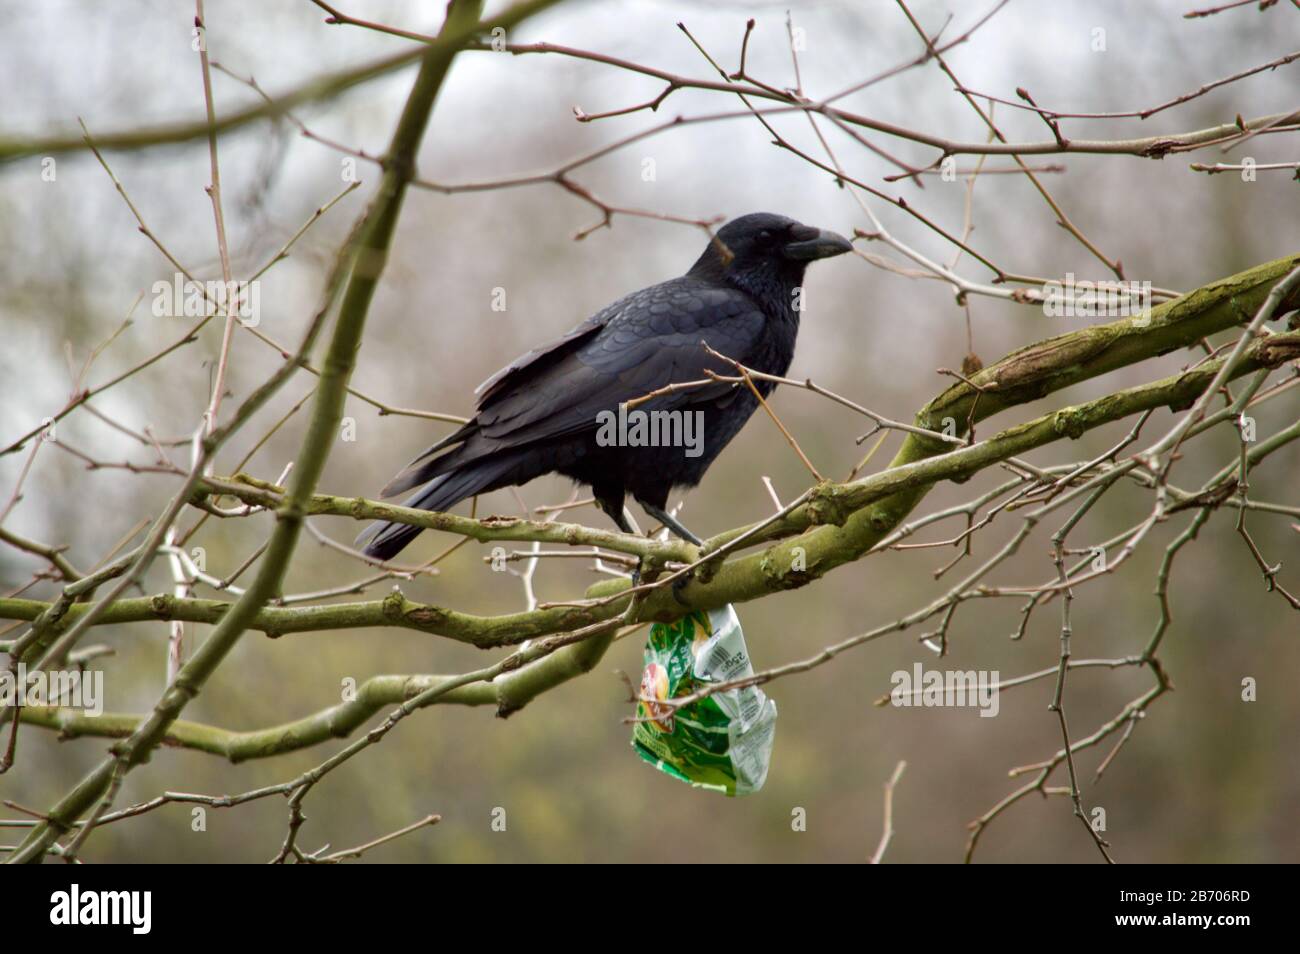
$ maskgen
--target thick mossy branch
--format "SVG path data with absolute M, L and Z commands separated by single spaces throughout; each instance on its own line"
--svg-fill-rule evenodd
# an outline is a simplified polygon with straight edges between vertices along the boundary
M 917 423 L 936 422 L 939 430 L 946 416 L 963 424 L 975 403 L 976 422 L 1012 406 L 1028 403 L 1071 384 L 1194 344 L 1207 336 L 1250 321 L 1273 287 L 1300 263 L 1300 255 L 1292 255 L 1257 267 L 1203 287 L 1152 308 L 1148 317 L 1136 316 L 1067 333 L 1021 348 L 969 378 L 973 385 L 988 389 L 981 395 L 969 383 L 959 382 L 937 397 L 917 417 Z M 1292 295 L 1277 315 L 1300 306 L 1300 295 Z

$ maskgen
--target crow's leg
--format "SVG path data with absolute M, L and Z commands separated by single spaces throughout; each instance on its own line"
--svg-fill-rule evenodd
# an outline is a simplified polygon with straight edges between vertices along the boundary
M 593 489 L 597 506 L 611 518 L 622 532 L 634 535 L 635 533 L 624 512 L 624 494 L 621 489 L 612 493 L 606 493 L 607 488 Z
M 593 484 L 593 493 L 597 506 L 611 518 L 622 532 L 632 535 L 636 534 L 624 512 L 624 504 L 625 492 L 622 486 L 602 485 L 598 486 Z M 631 581 L 633 588 L 641 584 L 641 568 L 639 563 L 632 573 Z
M 657 520 L 680 538 L 692 543 L 697 546 L 703 546 L 704 541 L 688 529 L 674 517 L 668 513 L 663 505 L 657 505 L 638 499 L 642 506 L 651 517 Z M 672 587 L 673 597 L 681 604 L 685 606 L 689 605 L 682 596 L 681 591 L 692 577 L 694 573 L 685 573 L 674 580 Z
M 640 501 L 643 507 L 650 516 L 657 520 L 680 538 L 699 546 L 703 545 L 704 541 L 685 527 L 662 507 L 644 501 Z

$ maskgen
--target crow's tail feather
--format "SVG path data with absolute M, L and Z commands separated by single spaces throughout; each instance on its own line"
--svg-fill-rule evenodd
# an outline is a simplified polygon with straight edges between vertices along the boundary
M 445 511 L 459 502 L 476 494 L 496 489 L 495 483 L 518 463 L 509 454 L 497 458 L 481 459 L 457 470 L 438 476 L 412 496 L 403 502 L 403 506 L 431 511 Z M 369 556 L 386 562 L 400 553 L 424 528 L 393 522 L 375 522 L 356 539 L 357 546 L 365 543 L 363 552 Z

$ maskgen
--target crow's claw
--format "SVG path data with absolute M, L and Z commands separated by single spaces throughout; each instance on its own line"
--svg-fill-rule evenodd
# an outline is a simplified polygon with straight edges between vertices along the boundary
M 690 608 L 689 602 L 684 599 L 681 592 L 684 588 L 692 579 L 694 575 L 693 570 L 675 579 L 672 584 L 671 589 L 675 600 L 681 605 Z

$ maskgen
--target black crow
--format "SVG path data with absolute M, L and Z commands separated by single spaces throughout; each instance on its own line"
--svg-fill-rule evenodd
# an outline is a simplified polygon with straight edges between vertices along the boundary
M 706 352 L 703 344 L 757 371 L 783 376 L 792 361 L 799 324 L 804 270 L 810 261 L 851 251 L 851 244 L 840 235 L 800 224 L 781 215 L 756 212 L 728 222 L 685 275 L 644 289 L 615 302 L 553 342 L 524 355 L 480 386 L 477 413 L 464 426 L 423 452 L 381 491 L 386 497 L 419 487 L 406 506 L 441 512 L 469 497 L 557 472 L 591 487 L 597 504 L 624 532 L 632 532 L 622 509 L 628 491 L 650 515 L 688 541 L 701 542 L 664 510 L 673 486 L 694 486 L 759 405 L 747 386 L 718 382 L 657 397 L 630 410 L 619 406 L 673 383 L 701 381 L 708 371 L 735 376 L 735 369 Z M 400 523 L 376 523 L 361 536 L 367 556 L 390 560 L 422 531 Z M 775 385 L 759 381 L 756 388 L 766 396 Z

